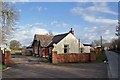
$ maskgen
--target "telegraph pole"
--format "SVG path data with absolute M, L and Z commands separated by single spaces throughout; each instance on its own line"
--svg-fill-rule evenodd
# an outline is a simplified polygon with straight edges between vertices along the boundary
M 78 39 L 78 48 L 80 54 L 80 39 Z
M 100 36 L 101 42 L 101 49 L 103 49 L 102 42 L 102 36 Z

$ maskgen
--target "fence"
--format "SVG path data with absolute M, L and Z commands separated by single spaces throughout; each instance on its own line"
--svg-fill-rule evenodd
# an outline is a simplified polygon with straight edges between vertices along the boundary
M 96 54 L 94 53 L 78 53 L 80 54 L 76 53 L 71 53 L 57 54 L 57 53 L 55 50 L 52 54 L 52 63 L 60 63 L 69 62 L 73 62 L 86 61 L 91 61 L 96 60 Z

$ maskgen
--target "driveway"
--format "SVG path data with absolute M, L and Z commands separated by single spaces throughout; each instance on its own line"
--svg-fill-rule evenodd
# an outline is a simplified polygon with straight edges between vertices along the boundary
M 2 76 L 4 78 L 105 78 L 109 77 L 107 75 L 107 69 L 106 64 L 102 63 L 95 63 L 97 64 L 93 63 L 95 64 L 91 63 L 73 63 L 59 64 L 55 65 L 48 63 L 30 63 L 26 62 L 28 63 L 22 63 L 16 64 L 11 67 L 7 70 L 3 71 Z M 27 57 L 26 57 L 27 60 L 29 58 Z M 25 56 L 23 57 L 25 58 Z
M 12 60 L 15 64 L 22 63 L 40 63 L 41 60 L 42 62 L 42 58 L 39 58 L 31 56 L 19 55 L 12 55 Z

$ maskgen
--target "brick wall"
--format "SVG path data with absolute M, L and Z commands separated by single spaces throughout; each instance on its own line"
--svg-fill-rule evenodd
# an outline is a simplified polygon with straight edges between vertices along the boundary
M 3 53 L 2 56 L 2 60 L 3 64 L 8 65 L 12 64 L 11 63 L 11 56 L 10 51 L 5 51 L 4 55 Z
M 69 53 L 61 54 L 57 54 L 57 53 L 55 50 L 52 54 L 52 63 L 56 64 L 57 63 L 71 62 L 76 62 L 83 61 L 96 60 L 96 54 L 94 53 L 79 53 L 81 54 L 73 53 Z

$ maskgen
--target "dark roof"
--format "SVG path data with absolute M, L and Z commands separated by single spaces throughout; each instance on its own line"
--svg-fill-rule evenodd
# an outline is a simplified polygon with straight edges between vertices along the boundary
M 25 47 L 27 48 L 25 49 L 32 48 L 32 46 L 27 46 L 29 47 Z
M 82 44 L 85 46 L 93 46 L 90 44 Z
M 53 47 L 54 42 L 56 44 L 61 41 L 64 37 L 65 37 L 70 33 L 65 33 L 63 34 L 55 35 L 52 39 L 52 40 L 48 46 L 49 47 Z
M 52 35 L 47 35 L 49 34 L 45 35 L 42 34 L 43 35 L 39 34 L 35 34 L 35 37 L 38 42 L 39 40 L 42 47 L 47 47 L 47 46 L 51 41 L 53 37 Z M 34 38 L 34 40 L 35 40 L 35 39 Z

